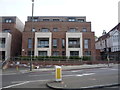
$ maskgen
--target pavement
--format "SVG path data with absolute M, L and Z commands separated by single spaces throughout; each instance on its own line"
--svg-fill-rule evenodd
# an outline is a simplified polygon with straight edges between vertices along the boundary
M 4 70 L 0 69 L 2 70 L 2 74 L 10 74 L 17 73 L 15 74 L 20 73 L 26 73 L 31 72 L 44 71 L 55 71 L 55 67 L 42 67 L 38 69 L 32 69 L 32 71 L 30 71 L 30 68 L 26 67 L 21 67 L 15 68 L 17 67 L 11 67 L 13 68 L 2 69 Z M 75 65 L 71 66 L 61 66 L 62 70 L 66 71 L 70 70 L 74 70 L 87 69 L 99 68 L 103 68 L 104 67 L 105 68 L 109 66 L 106 64 L 99 64 L 89 65 L 85 64 L 83 65 L 77 65 L 73 66 Z M 115 64 L 110 64 L 109 68 L 110 67 L 115 66 Z
M 111 83 L 111 80 L 107 79 L 109 80 L 104 83 L 103 82 L 100 78 L 97 78 L 97 80 L 94 80 L 94 78 L 86 80 L 84 79 L 86 78 L 74 78 L 76 77 L 64 78 L 65 77 L 61 78 L 64 79 L 60 82 L 54 81 L 55 80 L 49 81 L 46 82 L 46 86 L 53 89 L 64 90 L 79 90 L 88 89 L 101 88 L 106 87 L 117 86 L 118 88 L 118 84 L 120 87 L 120 84 L 116 83 L 117 82 L 113 80 Z M 108 68 L 108 65 L 106 64 L 98 64 L 90 65 L 84 64 L 86 65 L 70 66 L 60 66 L 63 68 L 61 69 L 65 71 L 74 70 L 88 69 L 101 68 Z M 2 74 L 7 74 L 22 73 L 27 73 L 32 71 L 29 71 L 29 68 L 20 68 L 18 69 L 14 68 L 10 68 L 8 69 L 7 69 L 3 71 L 2 70 Z M 45 71 L 55 71 L 55 68 L 53 67 L 48 67 L 50 68 L 43 67 L 45 68 L 33 69 L 32 72 Z M 112 64 L 112 62 L 109 66 L 109 68 L 112 68 L 114 66 L 118 66 L 118 64 Z

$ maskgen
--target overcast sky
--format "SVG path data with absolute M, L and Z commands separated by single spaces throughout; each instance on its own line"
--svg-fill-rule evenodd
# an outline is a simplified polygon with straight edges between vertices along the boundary
M 35 0 L 34 15 L 35 16 L 86 16 L 86 20 L 91 22 L 92 26 L 92 31 L 94 31 L 96 36 L 101 36 L 103 31 L 104 30 L 109 31 L 115 26 L 118 24 L 118 3 L 120 0 Z M 32 0 L 0 0 L 0 16 L 17 16 L 24 24 L 27 19 L 27 16 L 31 16 L 32 14 Z

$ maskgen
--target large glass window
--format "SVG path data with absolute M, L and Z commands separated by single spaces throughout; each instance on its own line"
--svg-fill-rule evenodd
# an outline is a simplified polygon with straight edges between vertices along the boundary
M 48 28 L 43 28 L 42 27 L 41 32 L 49 32 Z
M 57 39 L 53 39 L 53 47 L 56 48 L 57 48 Z
M 38 39 L 38 48 L 49 48 L 49 39 L 43 40 L 45 39 Z
M 58 32 L 58 28 L 53 28 L 54 33 L 55 32 Z
M 5 38 L 0 38 L 0 48 L 5 48 Z
M 53 56 L 59 56 L 59 51 L 53 51 Z
M 28 48 L 32 48 L 32 39 L 30 38 L 28 38 Z
M 79 56 L 79 51 L 70 51 L 70 56 Z
M 58 19 L 53 19 L 53 21 L 61 21 Z
M 65 39 L 62 39 L 62 48 L 65 48 Z
M 73 22 L 77 20 L 74 18 L 69 18 L 68 21 Z
M 12 21 L 12 19 L 5 19 L 5 23 L 11 23 Z
M 71 48 L 80 48 L 80 38 L 69 38 L 68 41 L 68 47 Z
M 85 56 L 90 56 L 91 55 L 91 51 L 85 51 Z
M 38 51 L 38 56 L 47 56 L 47 51 Z
M 86 28 L 82 28 L 82 32 L 87 32 L 87 29 Z
M 85 39 L 84 42 L 84 48 L 87 49 L 89 48 L 89 39 Z
M 76 32 L 76 29 L 75 28 L 71 28 L 70 27 L 69 32 Z
M 9 32 L 10 34 L 11 30 L 9 29 L 4 29 L 3 32 Z
M 48 19 L 43 19 L 43 21 L 51 21 Z

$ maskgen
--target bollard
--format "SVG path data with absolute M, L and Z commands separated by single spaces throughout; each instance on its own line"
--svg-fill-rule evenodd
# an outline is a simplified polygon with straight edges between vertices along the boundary
M 17 72 L 19 69 L 18 64 L 16 67 Z
M 55 76 L 56 80 L 54 81 L 62 81 L 62 70 L 60 66 L 55 66 Z

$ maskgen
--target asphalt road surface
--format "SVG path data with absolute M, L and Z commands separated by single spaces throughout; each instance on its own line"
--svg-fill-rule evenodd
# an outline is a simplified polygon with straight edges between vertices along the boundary
M 5 88 L 49 88 L 46 86 L 46 82 L 55 80 L 55 72 L 53 71 L 36 71 L 36 72 L 20 73 L 16 73 L 4 74 L 2 75 L 1 73 L 2 77 L 2 87 Z M 62 71 L 62 75 L 63 79 L 66 78 L 71 77 L 80 78 L 76 76 L 82 75 L 82 77 L 90 78 L 96 80 L 97 77 L 101 78 L 103 82 L 109 81 L 107 79 L 111 78 L 109 79 L 113 80 L 113 84 L 114 82 L 118 83 L 118 68 L 116 65 L 115 67 L 109 68 L 102 68 L 90 69 L 78 70 L 74 70 Z M 106 77 L 107 75 L 107 78 L 104 78 L 103 80 L 104 75 Z M 93 76 L 94 74 L 94 78 L 91 78 L 91 76 Z M 87 73 L 89 75 L 84 75 Z M 98 88 L 97 90 L 99 90 Z

